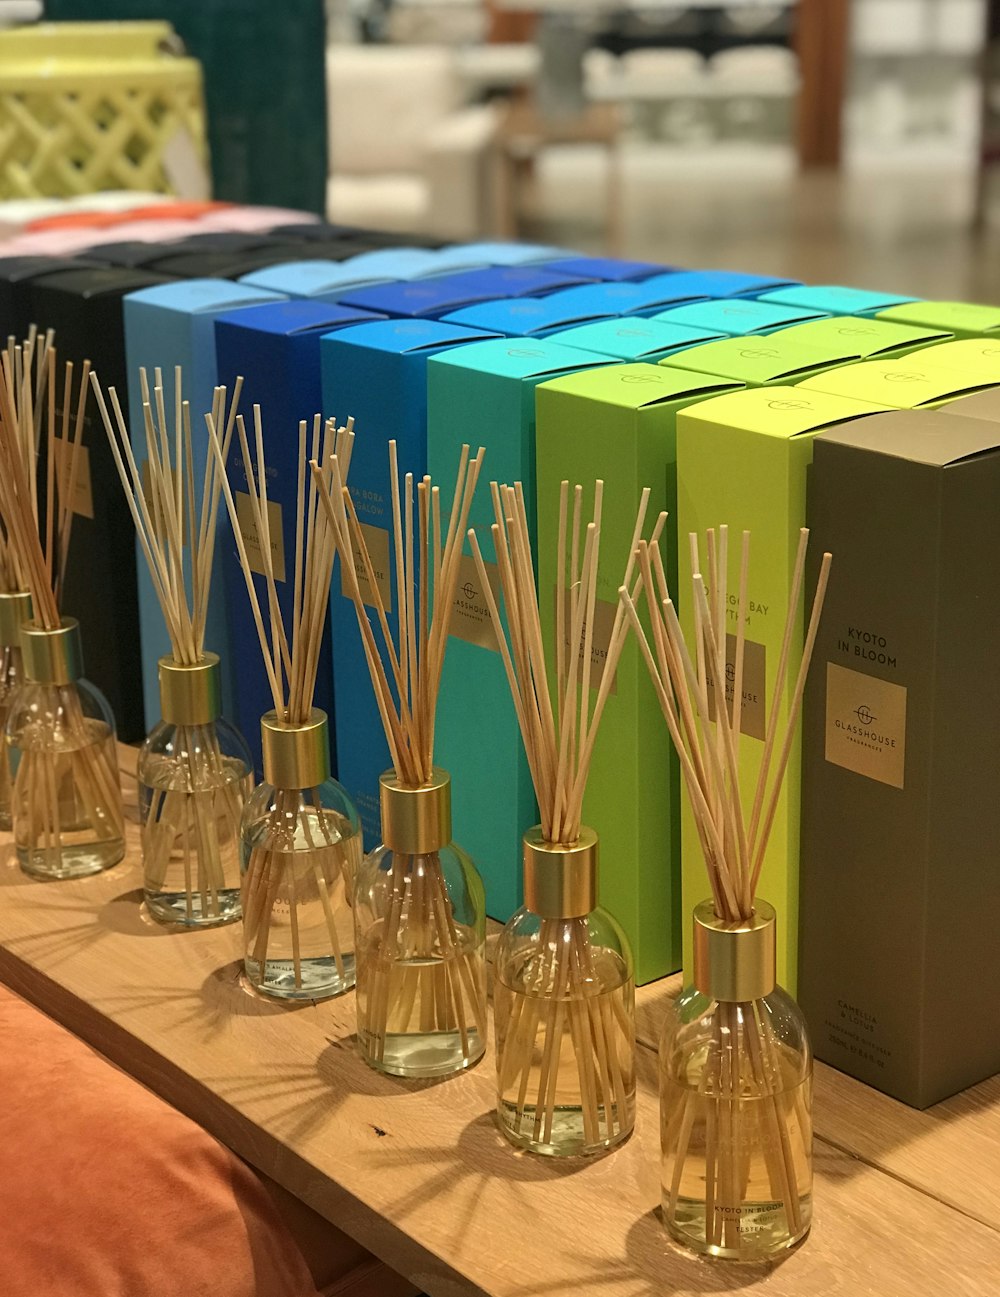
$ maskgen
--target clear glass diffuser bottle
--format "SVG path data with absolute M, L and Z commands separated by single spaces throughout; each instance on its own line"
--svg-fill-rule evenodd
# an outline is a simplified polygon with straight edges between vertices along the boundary
M 20 628 L 31 616 L 31 596 L 26 592 L 0 592 L 0 733 L 4 732 L 11 704 L 23 677 L 23 667 L 20 643 Z M 4 742 L 0 754 L 0 830 L 9 831 L 12 827 L 12 776 L 7 746 Z
M 697 1253 L 740 1261 L 761 1262 L 795 1245 L 810 1230 L 812 1193 L 811 1118 L 812 1057 L 803 1018 L 794 1000 L 775 984 L 775 919 L 773 907 L 758 899 L 752 919 L 730 925 L 717 918 L 711 900 L 695 909 L 694 984 L 672 1004 L 663 1032 L 660 1055 L 660 1100 L 663 1218 L 673 1239 Z
M 364 1060 L 377 1070 L 405 1077 L 440 1077 L 468 1068 L 482 1057 L 486 1044 L 485 933 L 485 896 L 482 880 L 469 856 L 451 841 L 450 776 L 436 768 L 429 783 L 417 788 L 401 784 L 391 770 L 380 778 L 382 841 L 364 860 L 355 895 L 356 942 L 358 959 L 357 1000 L 359 1046 Z
M 546 842 L 538 826 L 523 836 L 525 906 L 507 923 L 495 953 L 494 1009 L 497 1040 L 497 1117 L 502 1132 L 514 1145 L 541 1154 L 568 1156 L 600 1153 L 622 1142 L 633 1130 L 635 1111 L 635 1044 L 633 967 L 627 940 L 615 920 L 597 905 L 598 837 L 585 826 L 572 846 Z
M 239 831 L 243 805 L 252 785 L 252 759 L 243 736 L 221 717 L 219 658 L 207 652 L 197 664 L 183 665 L 166 656 L 158 661 L 162 719 L 151 731 L 140 752 L 137 767 L 142 832 L 143 886 L 148 912 L 159 921 L 201 927 L 217 925 L 239 918 L 241 910 Z
M 285 724 L 272 710 L 261 721 L 264 779 L 245 802 L 241 825 L 242 908 L 244 927 L 244 962 L 247 979 L 257 990 L 274 997 L 293 1000 L 327 998 L 349 990 L 355 983 L 355 953 L 351 908 L 354 885 L 361 859 L 360 817 L 346 791 L 330 775 L 328 720 L 324 712 L 314 708 L 309 721 L 301 725 Z
M 63 879 L 95 873 L 119 862 L 125 853 L 124 824 L 114 723 L 109 705 L 99 691 L 84 679 L 79 628 L 77 621 L 67 618 L 57 630 L 45 630 L 31 620 L 21 627 L 24 680 L 11 703 L 5 730 L 13 779 L 12 816 L 16 855 L 26 873 L 42 879 Z

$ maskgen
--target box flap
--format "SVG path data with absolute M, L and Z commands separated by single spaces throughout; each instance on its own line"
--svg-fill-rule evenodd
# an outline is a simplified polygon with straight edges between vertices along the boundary
M 969 376 L 1000 383 L 1000 334 L 995 338 L 986 337 L 951 341 L 921 349 L 918 357 L 921 364 L 934 367 L 943 366 Z
M 763 294 L 759 300 L 798 307 L 813 308 L 837 315 L 851 315 L 856 313 L 873 312 L 912 302 L 914 297 L 873 291 L 838 285 L 801 285 L 781 289 Z
M 664 265 L 639 261 L 620 260 L 615 258 L 593 257 L 572 257 L 548 262 L 548 268 L 556 272 L 572 274 L 599 281 L 612 282 L 636 281 L 667 273 L 670 268 Z
M 217 279 L 196 279 L 184 281 L 175 281 L 129 294 L 128 300 L 189 314 L 217 312 L 236 307 L 281 300 L 281 295 L 250 284 Z
M 605 366 L 553 380 L 545 385 L 546 390 L 561 392 L 595 401 L 636 410 L 700 395 L 735 391 L 743 387 L 740 383 L 717 376 L 638 362 L 629 364 Z
M 927 300 L 894 307 L 879 313 L 879 318 L 886 318 L 900 322 L 946 329 L 953 332 L 987 333 L 1000 330 L 1000 307 L 981 304 Z
M 601 364 L 602 358 L 597 354 L 574 348 L 551 339 L 536 339 L 498 338 L 461 347 L 436 358 L 435 363 L 517 379 L 530 380 L 571 370 L 589 369 Z M 604 357 L 605 363 L 611 357 Z
M 722 375 L 753 384 L 783 382 L 794 384 L 797 380 L 825 365 L 843 363 L 851 359 L 850 355 L 831 355 L 827 349 L 787 343 L 781 333 L 758 338 L 727 338 L 702 345 L 668 358 L 660 363 Z
M 331 340 L 402 355 L 463 344 L 472 341 L 485 340 L 495 336 L 486 331 L 462 327 L 443 321 L 395 318 L 361 324 L 340 330 L 331 336 Z
M 869 361 L 829 370 L 798 385 L 800 390 L 804 388 L 847 396 L 901 409 L 913 409 L 942 402 L 992 385 L 986 380 L 945 367 L 924 366 L 921 362 L 921 352 L 898 360 Z
M 287 299 L 243 308 L 235 312 L 220 316 L 216 323 L 273 335 L 290 337 L 310 333 L 322 332 L 364 322 L 385 319 L 378 314 L 338 304 L 326 304 L 306 299 Z
M 581 289 L 575 288 L 551 294 L 546 297 L 487 301 L 449 314 L 448 319 L 454 322 L 518 336 L 530 336 L 534 333 L 566 327 L 581 322 L 609 316 L 611 312 L 592 305 L 574 295 L 590 289 L 589 285 Z
M 96 266 L 86 267 L 74 266 L 74 268 L 32 277 L 48 288 L 52 288 L 87 299 L 97 298 L 106 295 L 114 296 L 135 292 L 142 289 L 173 282 L 170 277 L 146 269 L 112 266 Z
M 299 297 L 313 297 L 340 291 L 345 292 L 380 282 L 391 282 L 395 276 L 382 273 L 370 267 L 364 268 L 358 264 L 366 254 L 343 261 L 311 260 L 283 262 L 254 270 L 240 279 L 241 283 Z
M 985 419 L 956 417 L 943 411 L 908 410 L 889 412 L 841 426 L 821 434 L 822 440 L 931 466 L 944 467 L 992 452 L 1000 451 L 1000 424 Z
M 860 358 L 877 358 L 880 354 L 892 352 L 902 349 L 929 346 L 936 342 L 949 340 L 952 335 L 942 330 L 903 324 L 885 319 L 847 316 L 814 320 L 782 330 L 777 335 L 791 342 L 822 346 L 833 346 Z
M 440 250 L 446 253 L 458 252 L 469 257 L 478 257 L 488 266 L 522 265 L 550 262 L 568 257 L 567 250 L 553 246 L 514 242 L 496 241 L 479 241 Z
M 941 407 L 942 411 L 952 414 L 1000 421 L 1000 387 L 996 387 L 960 398 Z
M 751 388 L 712 399 L 685 413 L 685 419 L 724 425 L 741 430 L 787 439 L 846 421 L 877 413 L 887 407 L 878 404 L 820 392 L 807 391 L 801 386 Z
M 574 327 L 554 335 L 552 340 L 568 346 L 579 347 L 609 356 L 639 360 L 648 355 L 658 355 L 664 352 L 696 347 L 723 336 L 708 330 L 701 330 L 641 317 L 630 319 L 614 318 Z
M 723 270 L 677 271 L 677 288 L 689 290 L 691 296 L 715 299 L 777 291 L 785 286 L 795 285 L 798 281 L 775 277 Z
M 771 303 L 740 299 L 702 302 L 674 308 L 657 314 L 655 318 L 692 327 L 708 328 L 733 336 L 743 336 L 758 332 L 776 331 L 791 325 L 822 317 L 822 312 L 801 308 L 782 306 Z

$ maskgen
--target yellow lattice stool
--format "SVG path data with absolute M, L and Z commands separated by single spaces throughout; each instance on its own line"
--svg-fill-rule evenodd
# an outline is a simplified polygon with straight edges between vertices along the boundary
M 0 33 L 0 198 L 67 196 L 107 189 L 136 189 L 193 196 L 192 186 L 208 169 L 201 65 L 195 60 L 178 54 L 179 42 L 170 24 L 162 22 L 44 24 Z

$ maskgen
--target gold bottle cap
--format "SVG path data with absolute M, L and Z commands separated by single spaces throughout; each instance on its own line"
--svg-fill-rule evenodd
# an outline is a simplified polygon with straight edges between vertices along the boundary
M 174 725 L 183 726 L 207 725 L 218 719 L 221 714 L 221 679 L 218 655 L 206 652 L 196 664 L 180 664 L 168 655 L 159 659 L 158 668 L 162 720 Z
M 774 990 L 776 983 L 776 957 L 775 948 L 776 918 L 774 908 L 766 901 L 756 900 L 753 916 L 748 920 L 730 923 L 717 918 L 712 900 L 705 900 L 694 910 L 694 983 L 697 990 L 717 1001 L 740 1003 L 762 998 Z
M 20 631 L 23 624 L 32 617 L 32 604 L 30 592 L 22 591 L 16 592 L 0 593 L 0 648 L 20 647 Z
M 281 721 L 273 709 L 261 718 L 261 729 L 264 779 L 278 789 L 295 789 L 312 788 L 328 780 L 330 773 L 328 717 L 322 710 L 313 708 L 308 722 L 298 725 L 291 725 Z
M 65 618 L 58 629 L 47 630 L 30 621 L 23 624 L 20 631 L 20 642 L 26 679 L 35 683 L 50 685 L 66 685 L 79 680 L 83 674 L 82 646 L 78 621 L 72 618 Z
M 577 841 L 568 845 L 549 842 L 542 835 L 541 826 L 535 826 L 523 835 L 523 861 L 524 901 L 528 909 L 544 918 L 553 919 L 581 917 L 591 912 L 597 904 L 597 887 L 599 848 L 598 835 L 591 829 L 582 825 Z
M 449 843 L 452 837 L 450 774 L 435 767 L 429 782 L 415 787 L 398 782 L 394 769 L 380 775 L 380 800 L 382 837 L 384 845 L 394 852 L 403 855 L 422 855 L 437 851 Z

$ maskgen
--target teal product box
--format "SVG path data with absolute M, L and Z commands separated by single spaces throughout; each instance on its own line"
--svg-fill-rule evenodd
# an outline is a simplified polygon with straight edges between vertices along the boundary
M 550 340 L 627 362 L 656 362 L 673 354 L 714 341 L 726 336 L 713 331 L 669 324 L 658 320 L 641 318 L 636 319 L 619 318 L 603 320 L 550 334 Z
M 584 278 L 598 281 L 611 282 L 639 281 L 669 272 L 672 268 L 661 264 L 617 259 L 618 258 L 574 256 L 548 262 L 548 268 L 554 271 L 578 275 Z
M 874 316 L 880 311 L 915 301 L 912 296 L 903 296 L 837 285 L 800 285 L 762 294 L 758 300 L 779 305 L 819 310 L 831 316 Z
M 522 298 L 551 293 L 574 286 L 576 282 L 571 277 L 551 274 L 539 267 L 489 267 L 483 269 L 413 281 L 376 285 L 347 294 L 341 299 L 345 304 L 402 318 L 440 318 L 460 309 L 478 303 L 490 303 L 497 299 Z
M 128 294 L 123 300 L 130 436 L 135 459 L 141 467 L 147 457 L 139 370 L 144 367 L 151 387 L 155 368 L 161 368 L 167 414 L 172 427 L 174 367 L 182 367 L 184 396 L 190 403 L 195 481 L 202 482 L 209 448 L 205 414 L 212 410 L 214 388 L 218 382 L 215 324 L 218 317 L 238 309 L 283 300 L 279 295 L 248 285 L 222 280 L 203 279 L 170 283 Z M 144 706 L 148 725 L 161 714 L 158 678 L 158 659 L 171 653 L 170 641 L 145 559 L 136 543 Z M 216 548 L 212 573 L 212 587 L 205 632 L 205 647 L 220 655 L 223 714 L 233 716 L 235 701 L 234 674 L 239 668 L 232 656 L 228 632 L 223 552 L 228 519 L 220 507 Z
M 392 525 L 388 442 L 396 439 L 400 474 L 412 472 L 416 481 L 427 472 L 427 364 L 436 353 L 490 338 L 488 333 L 436 321 L 395 319 L 349 327 L 321 338 L 320 346 L 323 404 L 341 420 L 353 416 L 357 432 L 351 466 L 350 487 L 394 637 L 398 627 L 391 549 Z M 380 842 L 378 779 L 391 764 L 352 601 L 342 593 L 338 566 L 335 570 L 330 609 L 333 654 L 335 726 L 339 779 L 359 808 L 367 850 Z M 465 440 L 478 447 L 476 421 L 467 426 Z M 376 627 L 376 643 L 382 643 Z
M 555 640 L 556 570 L 559 483 L 564 479 L 583 486 L 584 519 L 591 516 L 595 479 L 604 481 L 602 529 L 594 626 L 592 689 L 599 687 L 642 488 L 650 487 L 646 535 L 663 509 L 670 514 L 663 546 L 668 578 L 676 591 L 677 548 L 671 537 L 677 508 L 676 425 L 679 410 L 743 386 L 722 378 L 640 363 L 608 366 L 563 376 L 537 387 L 536 459 L 538 511 L 538 586 L 547 651 L 552 654 Z M 680 808 L 679 765 L 635 636 L 626 640 L 595 747 L 584 805 L 584 819 L 601 837 L 599 899 L 623 926 L 635 956 L 636 980 L 642 984 L 680 968 L 683 917 L 680 905 Z
M 782 329 L 776 336 L 789 343 L 843 349 L 860 359 L 889 359 L 905 355 L 938 342 L 949 341 L 953 335 L 943 331 L 896 323 L 882 319 L 845 316 L 833 316 Z
M 521 836 L 538 821 L 533 788 L 507 680 L 471 550 L 466 541 L 437 714 L 435 760 L 451 774 L 454 839 L 471 854 L 485 880 L 488 915 L 503 922 L 521 905 Z M 428 469 L 446 500 L 451 497 L 461 445 L 472 437 L 486 449 L 485 474 L 472 505 L 470 520 L 491 573 L 495 559 L 490 529 L 494 516 L 488 482 L 523 483 L 533 543 L 535 528 L 535 388 L 540 382 L 600 365 L 603 358 L 546 340 L 497 340 L 469 344 L 432 357 L 427 365 Z
M 632 287 L 627 285 L 591 283 L 535 298 L 483 302 L 451 313 L 446 317 L 450 322 L 484 329 L 510 337 L 544 337 L 577 324 L 616 317 L 620 313 L 608 290 Z
M 747 336 L 753 334 L 767 334 L 813 320 L 825 318 L 823 311 L 783 306 L 760 301 L 739 299 L 698 302 L 655 313 L 653 318 L 688 327 L 710 329 L 729 336 Z
M 252 434 L 254 405 L 260 405 L 268 476 L 267 488 L 274 554 L 276 586 L 286 625 L 290 624 L 293 608 L 292 577 L 296 538 L 299 422 L 306 419 L 311 440 L 314 414 L 341 416 L 339 410 L 324 407 L 321 387 L 320 340 L 324 334 L 379 318 L 364 311 L 303 300 L 291 300 L 251 306 L 219 316 L 215 325 L 218 378 L 232 392 L 237 375 L 244 378 L 239 410 Z M 238 554 L 228 521 L 223 525 L 226 603 L 232 651 L 239 668 L 234 677 L 235 709 L 232 717 L 250 746 L 258 776 L 263 775 L 259 718 L 274 705 Z M 333 717 L 333 681 L 329 624 L 321 642 L 314 704 Z M 246 469 L 238 441 L 230 449 L 227 471 L 238 506 L 250 505 Z M 266 585 L 262 572 L 254 579 L 261 608 L 268 606 Z

